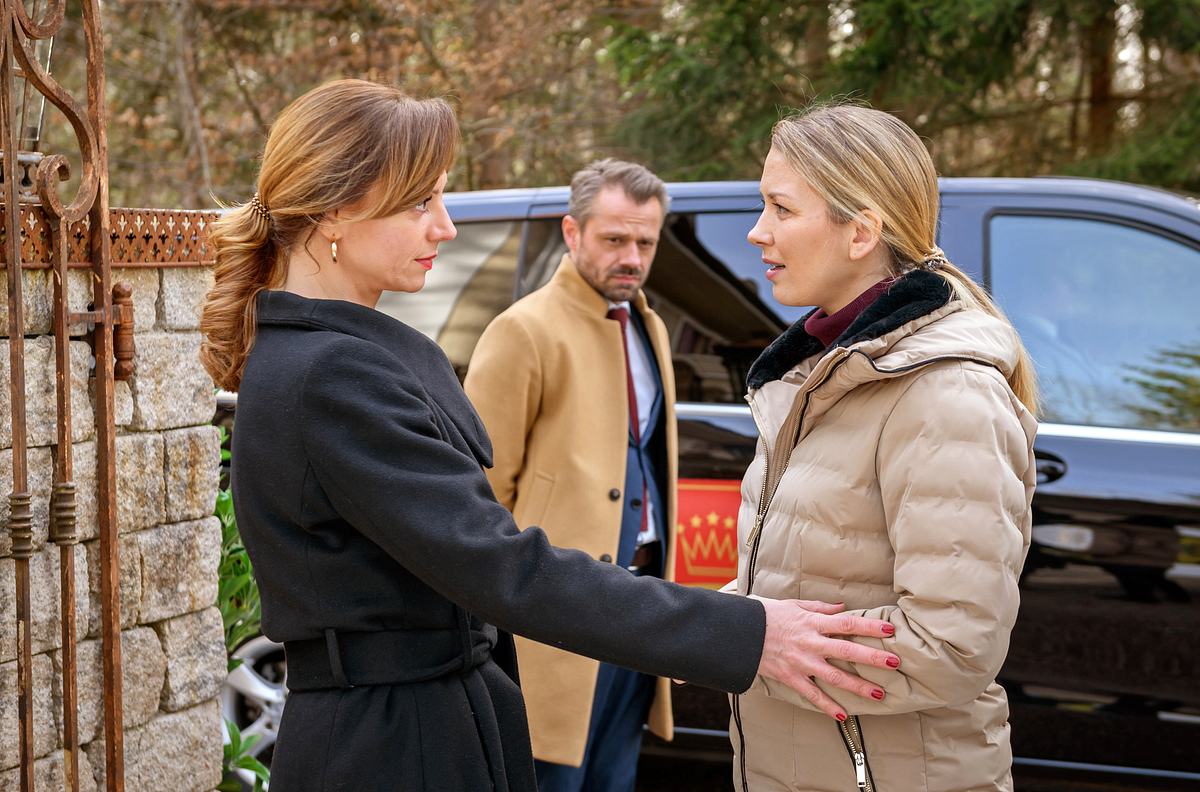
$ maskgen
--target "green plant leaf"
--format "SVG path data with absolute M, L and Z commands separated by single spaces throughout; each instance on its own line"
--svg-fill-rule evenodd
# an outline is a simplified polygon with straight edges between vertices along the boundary
M 261 600 L 250 560 L 239 535 L 230 491 L 225 489 L 218 492 L 214 512 L 222 524 L 222 553 L 218 568 L 218 590 L 217 605 L 222 618 L 228 657 L 227 662 L 230 672 L 243 662 L 231 656 L 234 650 L 245 641 L 261 633 Z M 260 791 L 269 779 L 269 769 L 249 753 L 260 740 L 260 735 L 243 736 L 234 722 L 225 720 L 230 741 L 223 748 L 223 780 L 218 789 L 242 792 L 242 780 L 231 771 L 238 769 L 248 770 L 256 774 L 255 789 Z

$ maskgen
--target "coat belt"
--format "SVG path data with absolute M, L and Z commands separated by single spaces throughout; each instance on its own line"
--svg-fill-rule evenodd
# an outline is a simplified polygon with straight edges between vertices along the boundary
M 287 665 L 287 686 L 291 692 L 324 689 L 379 685 L 407 684 L 432 680 L 453 673 L 465 673 L 484 663 L 490 656 L 495 637 L 477 629 L 462 626 L 455 628 L 357 632 L 348 632 L 326 629 L 322 638 L 284 642 Z

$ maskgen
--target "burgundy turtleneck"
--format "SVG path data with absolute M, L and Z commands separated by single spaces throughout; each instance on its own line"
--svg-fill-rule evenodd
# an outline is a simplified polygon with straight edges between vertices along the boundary
M 886 292 L 895 281 L 895 278 L 889 277 L 873 285 L 840 310 L 831 315 L 826 314 L 823 309 L 818 309 L 804 322 L 804 330 L 819 340 L 825 347 L 829 347 L 853 322 L 867 307 Z

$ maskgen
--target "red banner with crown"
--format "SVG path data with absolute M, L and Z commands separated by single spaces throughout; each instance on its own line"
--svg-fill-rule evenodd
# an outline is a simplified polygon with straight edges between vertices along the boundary
M 675 563 L 676 582 L 716 589 L 733 580 L 737 574 L 737 517 L 740 505 L 740 480 L 680 479 L 678 483 L 678 520 L 675 537 L 677 544 Z

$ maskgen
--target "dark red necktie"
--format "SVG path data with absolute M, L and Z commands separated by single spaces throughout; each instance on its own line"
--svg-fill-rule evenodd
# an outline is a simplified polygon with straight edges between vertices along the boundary
M 621 307 L 609 309 L 607 318 L 617 321 L 621 327 L 622 347 L 624 355 L 630 423 L 629 429 L 636 446 L 640 447 L 640 425 L 636 391 L 629 358 L 627 332 L 630 317 L 628 309 Z M 644 533 L 647 529 L 647 522 L 648 506 L 646 502 L 648 493 L 644 484 L 642 496 L 641 519 L 640 533 Z

